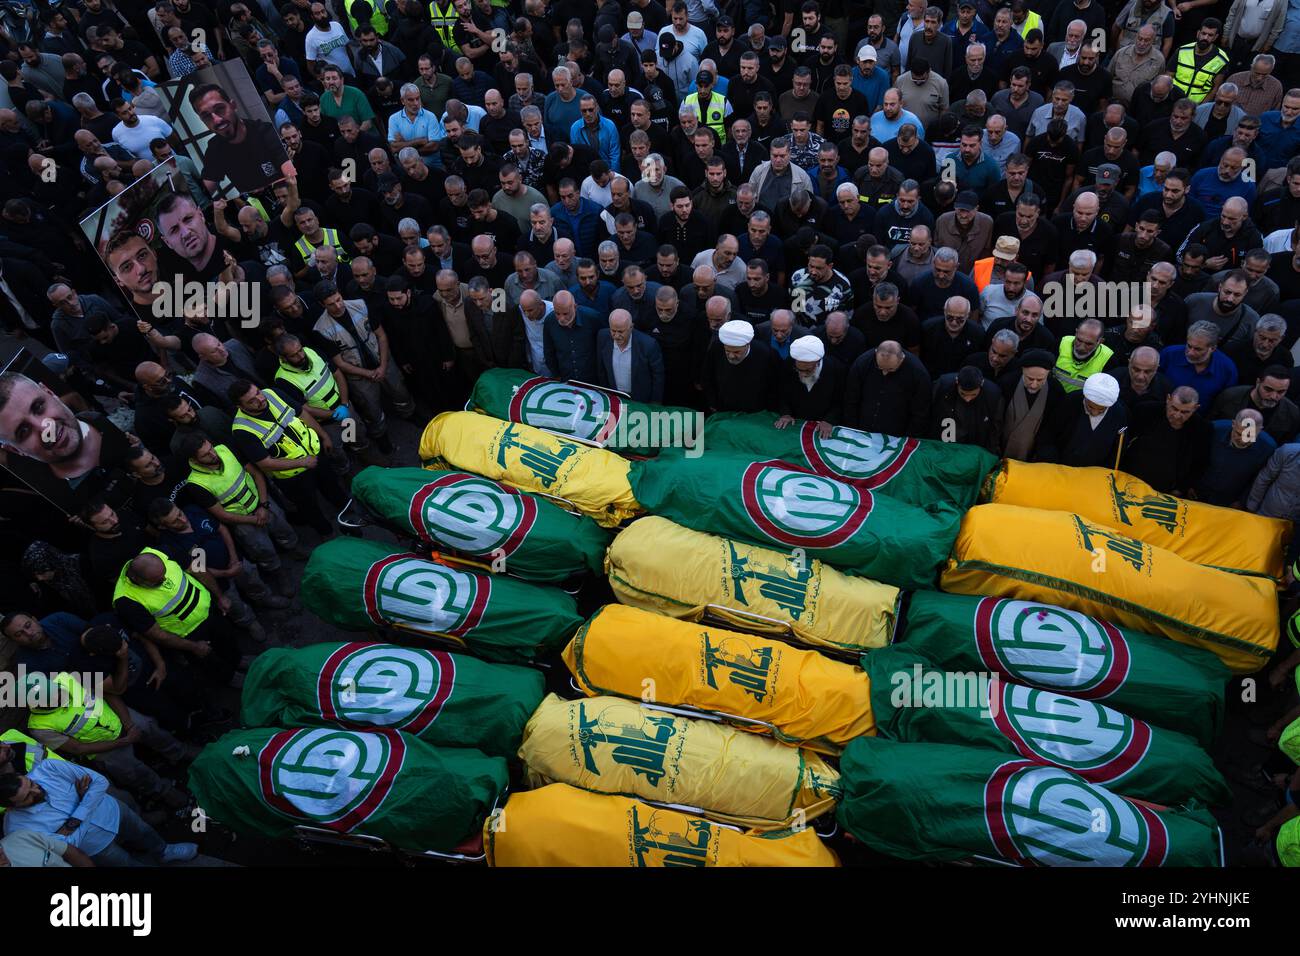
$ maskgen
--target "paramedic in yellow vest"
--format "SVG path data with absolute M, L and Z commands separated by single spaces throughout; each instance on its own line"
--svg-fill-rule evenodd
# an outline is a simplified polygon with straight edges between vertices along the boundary
M 1043 31 L 1045 27 L 1044 21 L 1040 15 L 1029 8 L 1028 0 L 1014 0 L 1010 6 L 1013 26 L 1022 39 L 1031 31 L 1035 29 Z
M 314 209 L 308 206 L 300 206 L 294 212 L 293 217 L 294 225 L 300 235 L 293 245 L 296 258 L 294 265 L 298 267 L 294 274 L 295 278 L 303 278 L 314 265 L 314 249 L 324 243 L 334 246 L 339 263 L 350 263 L 350 256 L 346 250 L 342 236 L 336 229 L 323 227 Z
M 1204 101 L 1215 92 L 1228 75 L 1229 55 L 1217 46 L 1222 30 L 1222 24 L 1217 18 L 1207 17 L 1198 28 L 1196 41 L 1177 48 L 1167 70 L 1172 75 L 1174 86 L 1185 93 L 1186 97 L 1198 104 Z
M 727 118 L 732 114 L 732 107 L 725 97 L 714 91 L 715 77 L 710 70 L 700 70 L 696 77 L 697 92 L 689 94 L 682 102 L 683 107 L 689 106 L 694 108 L 700 124 L 708 127 L 716 133 L 719 139 L 719 145 L 725 145 L 726 141 Z
M 345 443 L 356 454 L 366 455 L 369 448 L 366 425 L 359 415 L 354 415 L 349 402 L 349 386 L 345 374 L 316 351 L 304 345 L 296 335 L 286 333 L 275 340 L 274 347 L 279 357 L 279 364 L 275 377 L 276 382 L 286 382 L 304 396 L 304 414 L 310 414 L 330 436 L 336 448 L 341 449 Z M 339 454 L 343 471 L 348 467 L 346 457 Z
M 123 564 L 113 590 L 113 611 L 126 629 L 161 652 L 164 670 L 182 666 L 189 657 L 212 687 L 229 686 L 240 660 L 237 629 L 227 621 L 226 612 L 230 605 L 209 573 L 192 564 L 189 571 L 157 549 L 146 547 L 136 556 Z
M 356 36 L 358 26 L 363 23 L 369 23 L 380 37 L 386 37 L 388 30 L 388 20 L 383 12 L 383 5 L 381 0 L 347 0 L 346 9 L 352 36 Z
M 460 21 L 460 17 L 457 11 L 457 5 L 451 0 L 431 0 L 428 6 L 429 18 L 434 29 L 446 50 L 453 55 L 460 55 L 462 51 L 456 40 L 456 28 Z
M 329 466 L 321 467 L 320 456 L 332 454 L 335 445 L 312 415 L 304 412 L 302 394 L 284 382 L 275 389 L 262 389 L 246 379 L 230 385 L 226 396 L 237 408 L 231 431 L 231 448 L 238 459 L 256 467 L 276 482 L 278 488 L 294 507 L 298 522 L 309 524 L 324 538 L 333 535 L 334 527 L 321 511 L 318 494 L 341 510 L 349 498 Z
M 1084 319 L 1078 325 L 1074 336 L 1064 336 L 1059 347 L 1058 358 L 1054 373 L 1057 379 L 1067 393 L 1081 389 L 1085 380 L 1091 375 L 1104 370 L 1114 353 L 1110 347 L 1101 343 L 1105 328 L 1099 319 Z
M 282 595 L 291 596 L 294 592 L 294 585 L 284 572 L 280 552 L 288 552 L 295 557 L 306 558 L 310 553 L 300 547 L 298 538 L 280 506 L 268 493 L 265 476 L 258 468 L 240 461 L 228 445 L 214 443 L 204 434 L 196 432 L 178 436 L 175 450 L 188 461 L 190 471 L 187 483 L 192 500 L 228 528 L 238 544 L 239 551 L 256 565 L 260 574 Z
M 187 764 L 197 756 L 200 748 L 183 744 L 154 720 L 131 709 L 115 694 L 109 693 L 107 681 L 98 696 L 94 685 L 84 685 L 77 674 L 62 672 L 54 674 L 27 674 L 24 689 L 28 706 L 27 732 L 37 743 L 62 756 L 81 759 L 142 802 L 158 802 L 174 811 L 188 805 L 190 797 L 166 781 L 135 755 L 134 746 L 137 742 L 172 763 Z M 120 669 L 125 671 L 125 651 Z
M 381 322 L 371 315 L 363 299 L 345 300 L 335 283 L 323 279 L 314 286 L 313 295 L 323 309 L 312 328 L 335 348 L 330 361 L 346 378 L 352 415 L 362 420 L 380 452 L 388 456 L 392 451 L 384 405 L 386 401 L 400 417 L 406 418 L 414 413 L 415 405 L 396 363 L 391 361 L 388 338 Z

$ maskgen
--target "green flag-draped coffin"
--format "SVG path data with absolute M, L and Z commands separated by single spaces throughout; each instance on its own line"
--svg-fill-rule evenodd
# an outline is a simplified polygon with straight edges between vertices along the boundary
M 529 662 L 548 652 L 558 651 L 582 623 L 573 598 L 558 588 L 533 585 L 501 575 L 482 574 L 373 541 L 343 538 L 317 546 L 303 573 L 302 589 L 314 613 L 339 627 L 357 630 L 388 626 L 410 633 L 441 637 L 486 660 L 509 663 Z

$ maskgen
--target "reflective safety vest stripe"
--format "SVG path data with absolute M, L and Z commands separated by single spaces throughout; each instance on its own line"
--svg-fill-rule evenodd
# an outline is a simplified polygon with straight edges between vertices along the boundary
M 727 99 L 716 92 L 712 94 L 707 109 L 701 108 L 698 91 L 687 96 L 682 105 L 693 105 L 701 122 L 713 129 L 719 135 L 720 143 L 724 145 L 727 141 L 725 121 L 726 117 Z
M 284 380 L 298 389 L 305 397 L 308 403 L 331 411 L 339 402 L 340 396 L 332 367 L 314 350 L 304 347 L 303 352 L 307 356 L 309 364 L 305 369 L 294 366 L 281 359 L 276 375 L 276 380 Z
M 127 574 L 130 562 L 123 565 L 113 595 L 113 601 L 125 597 L 140 603 L 154 618 L 159 627 L 181 637 L 188 636 L 208 618 L 212 597 L 206 587 L 165 554 L 153 548 L 144 548 L 141 554 L 152 554 L 163 562 L 165 571 L 163 582 L 157 587 L 144 587 L 130 580 Z
M 20 763 L 24 772 L 28 773 L 46 759 L 65 760 L 61 755 L 49 750 L 42 744 L 18 729 L 11 729 L 0 734 L 0 741 L 10 746 L 13 752 L 15 770 Z
M 375 0 L 343 0 L 354 37 L 360 21 L 354 15 L 352 8 L 356 2 L 365 2 L 370 8 L 371 12 L 369 17 L 367 18 L 379 36 L 384 37 L 388 31 L 388 21 L 382 10 L 382 3 Z
M 306 263 L 311 264 L 313 251 L 319 245 L 330 245 L 335 248 L 337 257 L 340 262 L 345 263 L 350 262 L 350 256 L 346 254 L 336 229 L 322 228 L 323 237 L 322 242 L 318 244 L 311 243 L 306 236 L 302 236 L 295 242 L 294 247 Z
M 232 430 L 242 430 L 252 433 L 268 452 L 281 452 L 276 456 L 282 460 L 290 460 L 317 455 L 320 449 L 319 441 L 314 431 L 300 420 L 292 408 L 270 389 L 265 389 L 261 391 L 269 404 L 265 414 L 271 417 L 269 421 L 252 417 L 242 410 L 237 413 L 232 423 Z M 305 468 L 269 472 L 274 478 L 285 479 L 301 474 Z
M 86 691 L 73 674 L 59 673 L 53 679 L 52 684 L 66 704 L 48 711 L 33 711 L 29 714 L 28 729 L 47 730 L 63 734 L 79 741 L 89 743 L 118 739 L 122 730 L 120 718 L 103 700 Z
M 1176 59 L 1176 68 L 1174 76 L 1174 84 L 1186 92 L 1187 97 L 1198 103 L 1202 102 L 1209 94 L 1213 86 L 1214 77 L 1227 65 L 1228 59 L 1221 49 L 1215 48 L 1215 54 L 1202 66 L 1196 66 L 1195 42 L 1178 48 Z
M 1013 25 L 1023 40 L 1023 38 L 1028 32 L 1034 29 L 1043 30 L 1043 22 L 1040 15 L 1032 11 L 1028 11 L 1024 23 L 1018 26 Z
M 1091 356 L 1083 363 L 1079 363 L 1073 356 L 1073 346 L 1076 336 L 1066 336 L 1060 343 L 1057 362 L 1054 373 L 1066 392 L 1072 392 L 1081 389 L 1085 381 L 1090 375 L 1103 371 L 1113 354 L 1113 349 L 1101 343 Z
M 454 29 L 459 20 L 453 1 L 447 0 L 441 8 L 437 0 L 432 0 L 428 8 L 432 25 L 442 41 L 444 46 L 453 54 L 458 54 L 462 52 L 454 37 Z
M 211 471 L 191 460 L 188 482 L 209 491 L 217 500 L 221 507 L 235 514 L 242 515 L 252 514 L 260 502 L 256 484 L 230 450 L 225 445 L 213 444 L 213 451 L 219 456 L 220 464 L 218 471 Z

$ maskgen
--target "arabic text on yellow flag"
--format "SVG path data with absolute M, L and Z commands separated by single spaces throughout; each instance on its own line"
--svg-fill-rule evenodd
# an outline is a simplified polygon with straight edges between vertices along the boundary
M 839 793 L 839 775 L 819 755 L 709 720 L 677 716 L 620 697 L 601 696 L 569 702 L 551 694 L 539 705 L 526 726 L 519 752 L 533 788 L 559 781 L 588 791 L 628 795 L 657 802 L 695 808 L 706 817 L 744 826 L 770 828 L 799 825 L 833 808 Z
M 629 461 L 614 453 L 564 439 L 524 424 L 502 421 L 472 412 L 446 412 L 431 419 L 420 440 L 419 454 L 426 467 L 447 467 L 469 471 L 527 491 L 562 499 L 606 527 L 614 527 L 641 511 L 628 482 Z
M 838 867 L 838 860 L 811 828 L 765 833 L 741 832 L 698 816 L 651 805 L 623 796 L 597 794 L 556 783 L 541 789 L 513 794 L 502 811 L 490 817 L 484 827 L 484 842 L 489 865 L 504 867 Z
M 606 570 L 612 589 L 621 602 L 677 618 L 698 620 L 708 611 L 716 617 L 743 629 L 776 635 L 790 633 L 799 642 L 836 651 L 859 652 L 888 645 L 894 625 L 900 589 L 859 577 L 850 577 L 816 560 L 687 529 L 659 516 L 646 516 L 635 521 L 616 536 L 606 555 Z
M 1122 626 L 1208 649 L 1238 674 L 1258 670 L 1275 650 L 1279 637 L 1276 586 L 1265 578 L 1232 574 L 1192 563 L 1174 554 L 1068 512 L 989 504 L 968 510 L 941 582 L 944 591 L 1042 601 L 1092 615 Z
M 875 732 L 868 679 L 862 668 L 763 637 L 689 623 L 622 605 L 605 605 L 582 626 L 563 653 L 566 664 L 582 690 L 590 696 L 605 694 L 728 715 L 743 729 L 772 733 L 777 739 L 833 754 L 854 738 Z
M 1291 522 L 1175 497 L 1158 491 L 1131 475 L 1099 467 L 1082 468 L 1007 460 L 987 477 L 983 499 L 993 503 L 1072 512 L 1087 520 L 1111 527 L 1156 547 L 1166 549 L 1193 563 L 1239 573 L 1281 578 L 1284 571 L 1284 553 L 1292 531 Z

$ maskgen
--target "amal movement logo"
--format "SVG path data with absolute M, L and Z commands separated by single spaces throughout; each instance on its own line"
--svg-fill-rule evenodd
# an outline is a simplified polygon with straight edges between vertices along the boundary
M 317 683 L 317 700 L 321 716 L 326 721 L 353 726 L 391 728 L 417 735 L 437 719 L 455 687 L 456 671 L 454 658 L 442 651 L 407 648 L 396 645 L 356 642 L 341 645 L 322 666 Z
M 1122 778 L 1141 762 L 1150 747 L 1152 733 L 1148 724 L 1134 720 L 1101 704 L 1013 684 L 1001 684 L 1001 706 L 993 712 L 993 720 L 998 728 L 1022 756 L 1065 768 L 1094 783 L 1109 784 Z
M 536 520 L 538 508 L 535 500 L 514 489 L 475 475 L 451 473 L 426 484 L 411 497 L 408 516 L 411 525 L 428 545 L 451 549 L 472 555 L 510 555 L 522 544 Z
M 883 486 L 900 473 L 920 444 L 916 439 L 896 437 L 838 426 L 833 428 L 831 437 L 823 439 L 818 431 L 816 422 L 808 421 L 801 430 L 800 439 L 805 458 L 812 470 L 818 474 L 850 482 L 860 488 L 874 489 Z
M 374 564 L 367 573 L 363 590 L 363 598 L 367 613 L 376 624 L 404 624 L 419 630 L 461 637 L 477 626 L 487 605 L 491 589 L 490 577 L 475 575 L 436 563 L 416 554 L 399 554 L 390 556 Z
M 549 379 L 538 377 L 523 382 L 514 393 L 509 406 L 509 420 L 602 445 L 616 430 L 623 408 L 623 402 L 618 396 Z
M 268 805 L 289 818 L 348 833 L 361 825 L 381 807 L 402 767 L 406 746 L 396 731 L 359 732 L 330 728 L 283 731 L 274 735 L 258 754 L 260 795 Z
M 1135 867 L 1161 866 L 1167 856 L 1169 838 L 1164 823 L 1153 810 L 1121 798 L 1104 789 L 1084 782 L 1067 771 L 1027 761 L 1013 761 L 1000 765 L 986 782 L 984 800 L 985 820 L 992 843 L 1000 855 L 1021 865 Z
M 1062 690 L 1084 699 L 1105 699 L 1122 686 L 1128 675 L 1132 656 L 1124 635 L 1113 625 L 1074 611 L 1035 602 L 986 598 L 980 601 L 975 611 L 974 632 L 977 650 L 985 668 L 1029 685 Z
M 770 539 L 789 545 L 830 549 L 849 539 L 863 524 L 872 510 L 873 502 L 870 492 L 778 461 L 752 462 L 745 470 L 741 482 L 742 500 L 745 511 L 760 531 Z

